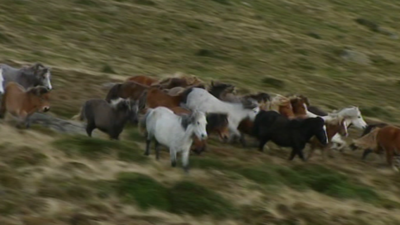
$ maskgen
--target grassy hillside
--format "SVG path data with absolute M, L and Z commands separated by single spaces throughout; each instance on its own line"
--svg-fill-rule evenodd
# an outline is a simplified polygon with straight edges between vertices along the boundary
M 0 61 L 16 66 L 38 61 L 53 67 L 53 80 L 52 113 L 60 117 L 68 118 L 77 113 L 83 101 L 90 98 L 106 96 L 101 84 L 139 74 L 145 74 L 160 77 L 178 72 L 196 75 L 207 81 L 214 79 L 234 83 L 244 92 L 261 90 L 271 93 L 301 93 L 309 97 L 312 103 L 328 110 L 358 104 L 364 115 L 391 122 L 399 122 L 398 93 L 400 79 L 398 75 L 400 46 L 396 31 L 398 27 L 400 2 L 389 0 L 374 1 L 314 0 L 295 1 L 237 0 L 73 0 L 69 1 L 53 0 L 3 0 L 0 6 Z M 171 169 L 167 151 L 163 151 L 160 162 L 155 161 L 154 153 L 149 157 L 143 156 L 144 142 L 136 128 L 126 129 L 120 142 L 110 142 L 102 135 L 98 138 L 89 139 L 84 136 L 65 136 L 40 128 L 20 132 L 7 122 L 0 125 L 0 224 L 9 225 L 99 224 L 103 225 L 192 224 L 286 224 L 400 224 L 399 176 L 384 166 L 384 159 L 371 155 L 367 162 L 360 162 L 361 152 L 348 151 L 324 162 L 317 153 L 307 164 L 296 160 L 287 163 L 288 150 L 276 148 L 273 143 L 265 153 L 222 144 L 213 138 L 208 152 L 201 156 L 191 155 L 192 174 L 185 176 L 180 167 Z M 353 130 L 350 139 L 359 135 L 360 131 Z

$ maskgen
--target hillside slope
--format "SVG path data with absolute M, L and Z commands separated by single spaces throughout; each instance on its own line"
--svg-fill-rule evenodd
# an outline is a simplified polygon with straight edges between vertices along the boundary
M 271 93 L 301 93 L 309 97 L 312 103 L 328 110 L 353 105 L 360 105 L 363 115 L 397 123 L 399 114 L 397 91 L 400 86 L 397 29 L 399 2 L 388 0 L 377 1 L 309 0 L 302 1 L 224 0 L 75 0 L 71 1 L 51 0 L 3 0 L 0 6 L 0 60 L 15 66 L 38 61 L 53 67 L 53 80 L 52 113 L 63 118 L 68 118 L 77 113 L 84 100 L 106 96 L 101 84 L 138 74 L 146 74 L 158 77 L 179 72 L 196 75 L 207 81 L 221 80 L 235 84 L 244 92 L 261 90 Z M 98 138 L 89 139 L 81 135 L 65 136 L 37 126 L 27 131 L 17 131 L 9 121 L 0 124 L 0 196 L 0 224 L 9 225 L 26 224 L 30 225 L 79 224 L 123 225 L 138 224 L 281 224 L 400 224 L 399 176 L 385 166 L 384 159 L 372 155 L 365 163 L 360 160 L 360 152 L 335 153 L 335 158 L 323 161 L 317 153 L 307 164 L 296 160 L 287 163 L 288 150 L 276 148 L 274 144 L 263 154 L 255 150 L 222 144 L 212 138 L 209 150 L 201 156 L 191 155 L 192 174 L 185 176 L 180 167 L 170 168 L 168 152 L 163 151 L 160 162 L 155 161 L 153 153 L 150 157 L 143 156 L 144 140 L 134 127 L 127 128 L 120 143 L 109 141 L 100 132 Z M 352 134 L 348 141 L 361 133 L 352 129 Z

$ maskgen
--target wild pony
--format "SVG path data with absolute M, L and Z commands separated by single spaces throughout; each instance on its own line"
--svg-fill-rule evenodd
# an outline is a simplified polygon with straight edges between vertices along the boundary
M 111 100 L 115 100 L 119 98 L 129 98 L 134 100 L 138 100 L 140 97 L 149 87 L 145 85 L 138 83 L 134 81 L 124 81 L 126 82 L 116 84 L 109 90 L 107 94 L 105 99 L 110 104 Z
M 173 96 L 179 95 L 185 91 L 186 89 L 194 87 L 206 89 L 205 85 L 204 84 L 200 84 L 198 85 L 194 85 L 186 87 L 176 87 L 169 89 L 164 89 L 164 93 L 165 92 L 170 95 Z
M 3 78 L 4 80 L 3 84 L 4 88 L 9 82 L 15 82 L 19 84 L 26 89 L 31 88 L 29 87 L 43 86 L 47 87 L 50 91 L 52 89 L 51 80 L 51 67 L 46 67 L 40 63 L 36 63 L 31 66 L 26 66 L 18 69 L 10 66 L 6 64 L 0 64 L 0 68 L 2 69 Z
M 120 99 L 113 100 L 109 103 L 102 99 L 91 99 L 86 101 L 83 105 L 79 114 L 79 120 L 84 121 L 86 120 L 86 131 L 88 136 L 91 137 L 92 135 L 92 131 L 96 128 L 103 132 L 108 134 L 110 139 L 118 140 L 120 134 L 123 130 L 127 122 L 136 123 L 138 122 L 137 116 L 138 110 L 138 100 L 125 99 L 119 98 Z
M 217 113 L 208 113 L 207 112 L 206 117 L 207 122 L 206 129 L 208 135 L 215 133 L 219 136 L 220 140 L 224 141 L 228 140 L 229 136 L 229 134 L 227 114 Z M 199 140 L 195 135 L 193 142 L 194 147 L 194 152 L 197 154 L 201 154 L 206 148 L 206 141 L 204 140 Z M 174 114 L 181 115 L 189 115 L 192 111 L 188 109 L 181 107 L 174 107 L 169 109 L 176 113 Z
M 271 97 L 268 93 L 263 92 L 259 92 L 256 94 L 249 94 L 242 96 L 245 98 L 250 98 L 255 100 L 259 103 L 260 107 L 260 109 L 267 110 L 268 110 L 270 109 L 270 105 Z
M 373 129 L 378 128 L 380 128 L 388 125 L 390 124 L 384 123 L 378 123 L 376 124 L 369 124 L 360 136 L 360 138 L 370 133 Z M 349 145 L 349 146 L 353 151 L 357 149 L 357 146 L 353 143 Z
M 336 114 L 329 114 L 328 116 L 324 118 L 326 129 L 328 141 L 328 145 L 324 145 L 319 142 L 316 137 L 313 137 L 310 141 L 310 151 L 308 155 L 307 159 L 310 159 L 313 154 L 315 150 L 319 148 L 321 151 L 324 159 L 326 158 L 324 154 L 328 151 L 331 158 L 332 157 L 330 148 L 328 147 L 332 144 L 331 141 L 332 137 L 336 134 L 339 133 L 339 134 L 344 136 L 348 136 L 347 125 L 346 127 L 345 120 L 346 118 L 340 116 Z
M 290 99 L 282 95 L 277 94 L 279 95 L 274 96 L 271 101 L 271 110 L 277 111 L 278 112 L 287 118 L 292 119 L 296 117 L 296 115 L 294 114 L 292 105 Z
M 357 106 L 348 106 L 350 107 L 343 108 L 339 110 L 335 111 L 338 115 L 345 117 L 346 117 L 345 123 L 347 127 L 348 128 L 353 125 L 357 128 L 363 130 L 367 127 L 367 123 L 364 120 L 362 116 L 361 112 Z M 346 142 L 343 140 L 339 134 L 335 134 L 330 141 L 334 144 L 330 147 L 335 149 L 341 150 L 346 146 Z M 309 117 L 325 117 L 329 114 L 319 109 L 314 111 L 314 112 L 319 114 L 315 114 L 309 111 L 309 106 L 307 106 L 309 103 L 308 99 L 304 96 L 300 95 L 300 97 L 304 98 L 306 103 L 307 109 L 307 113 Z
M 125 81 L 133 81 L 140 84 L 147 86 L 151 86 L 155 84 L 158 84 L 158 79 L 152 77 L 141 75 L 136 75 L 138 76 L 133 76 L 126 79 Z
M 190 88 L 183 93 L 182 99 L 182 103 L 187 107 L 192 110 L 197 110 L 208 113 L 225 113 L 228 115 L 229 129 L 232 135 L 230 135 L 230 139 L 232 139 L 234 135 L 240 138 L 241 143 L 245 146 L 244 135 L 239 132 L 238 128 L 239 124 L 243 119 L 248 118 L 253 121 L 255 117 L 260 110 L 257 102 L 247 99 L 243 99 L 241 103 L 235 103 L 225 102 L 218 99 L 207 91 L 203 89 L 197 88 Z
M 156 159 L 159 160 L 159 145 L 161 144 L 168 147 L 170 152 L 171 162 L 172 167 L 176 167 L 176 156 L 178 152 L 182 152 L 182 162 L 184 171 L 188 173 L 189 167 L 189 158 L 190 148 L 192 144 L 194 135 L 196 135 L 199 140 L 205 140 L 207 137 L 206 127 L 207 123 L 205 113 L 198 111 L 194 111 L 188 115 L 177 115 L 171 110 L 165 107 L 159 107 L 152 109 L 148 109 L 144 117 L 140 121 L 140 127 L 142 131 L 145 129 L 146 139 L 146 148 L 145 155 L 150 155 L 150 145 L 153 138 L 155 139 Z
M 353 143 L 357 146 L 366 149 L 363 154 L 363 161 L 369 153 L 374 152 L 378 154 L 386 153 L 387 163 L 391 167 L 396 171 L 398 171 L 393 161 L 395 156 L 398 157 L 400 156 L 400 128 L 390 125 L 381 127 L 377 127 L 369 133 L 362 137 L 356 140 L 353 140 Z
M 28 128 L 30 127 L 30 117 L 33 113 L 38 112 L 46 112 L 50 110 L 50 104 L 49 100 L 50 94 L 50 90 L 47 88 L 42 86 L 32 87 L 26 90 L 25 91 L 24 87 L 15 82 L 9 82 L 6 86 L 4 94 L 1 101 L 0 118 L 4 118 L 6 112 L 10 113 L 13 116 L 18 118 L 19 122 L 17 125 L 18 129 L 22 127 L 22 123 L 24 123 L 25 127 Z
M 197 77 L 193 75 L 192 76 L 188 76 L 172 77 L 166 78 L 160 81 L 159 84 L 162 89 L 170 89 L 176 87 L 185 87 L 203 84 L 203 82 Z
M 186 96 L 185 91 L 177 95 L 172 96 L 160 89 L 156 87 L 150 87 L 149 89 L 145 91 L 141 97 L 141 99 L 146 99 L 140 101 L 146 102 L 146 106 L 149 108 L 155 108 L 161 106 L 169 108 L 178 107 Z
M 319 141 L 325 146 L 328 142 L 325 123 L 323 119 L 318 117 L 317 118 L 295 119 L 289 119 L 275 111 L 265 111 L 261 110 L 257 115 L 254 121 L 253 135 L 259 140 L 259 151 L 263 151 L 263 147 L 268 141 L 272 141 L 279 146 L 292 148 L 292 152 L 288 160 L 292 160 L 297 155 L 304 161 L 306 161 L 303 154 L 303 150 L 312 137 L 316 136 Z
M 297 96 L 288 96 L 289 100 L 292 107 L 292 111 L 293 111 L 295 117 L 298 118 L 304 118 L 308 117 L 307 112 L 306 104 L 304 100 L 301 98 Z
M 211 85 L 210 85 L 208 90 L 210 94 L 219 99 L 222 100 L 221 98 L 227 93 L 234 93 L 236 87 L 233 85 L 226 83 L 211 81 Z

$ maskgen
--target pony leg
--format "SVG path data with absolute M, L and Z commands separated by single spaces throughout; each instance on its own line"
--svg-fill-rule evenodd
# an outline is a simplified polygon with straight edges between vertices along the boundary
M 296 150 L 294 149 L 292 149 L 291 153 L 288 160 L 290 161 L 293 160 L 296 154 Z
M 240 142 L 244 148 L 247 146 L 247 141 L 246 143 L 245 137 L 243 133 L 240 133 L 240 140 L 239 138 Z
M 299 156 L 302 160 L 303 162 L 307 161 L 304 156 L 303 154 L 303 150 L 301 149 L 299 149 L 296 151 Z
M 367 155 L 368 155 L 373 152 L 373 150 L 368 148 L 369 149 L 365 149 L 363 153 L 362 160 L 364 161 L 366 159 Z
M 30 128 L 31 122 L 30 118 L 28 117 L 26 117 L 25 122 L 25 126 L 26 128 Z
M 258 150 L 262 152 L 264 152 L 264 145 L 270 140 L 268 139 L 264 139 L 259 142 Z
M 150 150 L 151 138 L 149 134 L 146 139 L 146 147 L 144 155 L 149 156 L 150 154 Z
M 172 167 L 176 167 L 177 162 L 176 161 L 176 152 L 177 152 L 175 148 L 171 148 L 170 151 L 171 165 Z
M 160 156 L 159 142 L 156 140 L 155 141 L 155 145 L 154 143 L 156 155 L 156 160 L 159 160 Z
M 393 163 L 393 159 L 394 155 L 393 151 L 386 151 L 387 162 L 390 167 L 397 172 L 398 172 L 398 170 Z
M 92 132 L 95 128 L 95 124 L 92 122 L 88 121 L 86 127 L 86 132 L 89 137 L 92 137 Z
M 182 162 L 183 168 L 186 174 L 187 173 L 189 172 L 189 157 L 190 149 L 186 150 L 185 149 L 182 153 Z

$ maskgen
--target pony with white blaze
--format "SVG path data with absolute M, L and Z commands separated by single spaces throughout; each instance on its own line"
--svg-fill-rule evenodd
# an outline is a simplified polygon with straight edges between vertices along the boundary
M 229 137 L 231 138 L 235 137 L 239 137 L 243 145 L 244 143 L 244 135 L 237 129 L 241 121 L 247 118 L 253 121 L 260 110 L 259 105 L 255 100 L 244 98 L 241 102 L 237 103 L 229 102 L 222 101 L 217 98 L 204 89 L 198 88 L 190 88 L 185 91 L 182 103 L 184 106 L 192 110 L 198 110 L 207 113 L 226 113 L 228 116 L 229 128 L 230 132 L 234 134 Z
M 144 116 L 140 121 L 139 127 L 142 131 L 145 130 L 146 136 L 146 148 L 145 155 L 150 155 L 150 144 L 152 139 L 155 138 L 156 159 L 159 160 L 159 145 L 161 144 L 168 147 L 170 152 L 171 162 L 172 167 L 176 167 L 176 159 L 178 151 L 182 153 L 182 162 L 184 171 L 188 173 L 189 165 L 189 158 L 190 148 L 192 144 L 194 135 L 196 135 L 199 140 L 205 140 L 208 135 L 206 129 L 207 122 L 205 113 L 198 111 L 194 111 L 189 114 L 185 114 L 177 115 L 171 110 L 165 107 L 158 107 L 154 108 L 149 108 Z
M 334 111 L 338 116 L 343 117 L 345 118 L 344 123 L 344 125 L 348 128 L 352 125 L 353 125 L 357 128 L 363 130 L 367 127 L 367 123 L 364 120 L 362 116 L 361 112 L 357 106 L 351 106 L 342 109 L 338 111 Z M 335 134 L 332 138 L 331 143 L 332 141 L 333 145 L 332 148 L 337 148 L 335 149 L 341 150 L 346 144 L 346 143 L 341 137 L 339 134 Z M 312 113 L 307 110 L 307 115 L 310 117 L 318 117 L 319 115 L 314 114 Z M 328 118 L 326 117 L 328 116 L 319 116 L 324 119 Z

